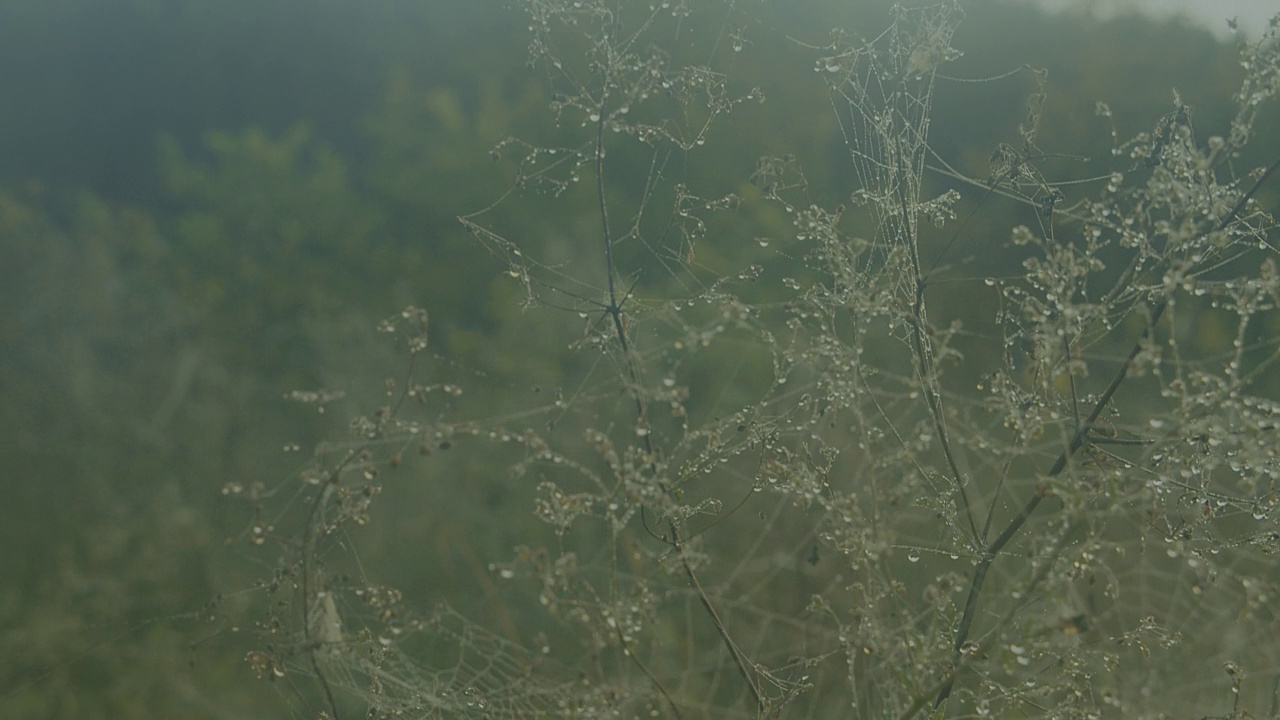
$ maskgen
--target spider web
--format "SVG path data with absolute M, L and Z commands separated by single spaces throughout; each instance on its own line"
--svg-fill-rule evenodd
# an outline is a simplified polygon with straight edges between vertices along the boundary
M 1060 215 L 1043 174 L 1031 165 L 1033 129 L 1023 128 L 1024 150 L 1000 154 L 1014 194 L 1041 207 L 1041 238 L 1028 241 L 1042 272 L 999 288 L 1013 309 L 976 330 L 928 326 L 924 289 L 933 270 L 918 254 L 924 218 L 939 226 L 953 219 L 954 192 L 923 201 L 932 92 L 939 65 L 959 56 L 949 43 L 962 14 L 954 4 L 896 11 L 889 30 L 868 42 L 834 41 L 818 60 L 860 186 L 851 196 L 875 218 L 871 241 L 851 233 L 842 213 L 813 203 L 800 162 L 788 157 L 762 157 L 750 182 L 785 221 L 755 238 L 804 256 L 776 277 L 752 261 L 726 273 L 698 260 L 748 201 L 737 194 L 700 194 L 686 182 L 686 167 L 709 132 L 758 96 L 700 58 L 682 58 L 662 44 L 707 18 L 680 4 L 657 7 L 537 1 L 530 3 L 533 59 L 546 69 L 562 143 L 509 138 L 495 150 L 517 176 L 511 192 L 461 222 L 521 288 L 529 326 L 527 358 L 548 354 L 575 371 L 550 401 L 469 421 L 442 420 L 430 405 L 433 387 L 407 386 L 430 410 L 417 419 L 395 406 L 354 424 L 363 439 L 311 476 L 323 490 L 290 576 L 304 578 L 291 610 L 291 651 L 258 658 L 265 674 L 282 662 L 384 715 L 403 717 L 596 717 L 617 712 L 676 717 L 828 716 L 834 707 L 869 717 L 915 714 L 948 698 L 951 714 L 1140 717 L 1267 707 L 1280 660 L 1274 631 L 1275 458 L 1268 442 L 1276 409 L 1223 379 L 1219 359 L 1185 353 L 1168 378 L 1148 359 L 1124 358 L 1145 302 L 1160 283 L 1125 277 L 1135 290 L 1099 310 L 1082 301 L 1072 322 L 1042 309 L 1044 296 L 1077 297 L 1088 245 L 1053 244 L 1055 221 L 1091 217 L 1088 203 Z M 362 518 L 371 472 L 412 447 L 481 442 L 526 486 L 542 532 L 490 567 L 507 610 L 537 626 L 498 634 L 445 606 L 423 619 L 365 578 L 340 527 Z M 1106 381 L 1086 376 L 1142 363 L 1136 390 L 1184 406 L 1140 405 L 1092 428 L 1088 454 L 1074 455 L 1073 439 Z M 974 362 L 990 369 L 977 392 L 955 390 L 966 366 L 957 345 L 976 340 L 1001 349 Z M 558 202 L 569 211 L 539 238 L 523 225 L 528 203 Z M 745 41 L 730 2 L 709 24 L 731 46 Z M 622 147 L 645 159 L 612 171 Z M 1019 511 L 1053 498 L 1024 528 Z M 1180 151 L 1175 141 L 1161 151 L 1172 167 Z M 426 321 L 411 311 L 389 329 Z M 988 551 L 1003 527 L 1013 540 Z M 1276 342 L 1253 346 L 1264 357 Z

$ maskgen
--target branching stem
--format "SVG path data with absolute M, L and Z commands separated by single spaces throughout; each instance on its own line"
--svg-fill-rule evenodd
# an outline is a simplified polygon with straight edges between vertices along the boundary
M 1048 495 L 1047 489 L 1041 484 L 1018 513 L 983 551 L 970 583 L 968 595 L 960 621 L 957 625 L 953 647 L 953 666 L 958 665 L 963 648 L 969 639 L 981 592 L 991 566 L 1001 551 L 1017 534 Z M 1166 296 L 1156 304 L 1145 327 L 1106 389 L 1098 399 L 1084 421 L 1079 423 L 1070 440 L 1046 475 L 1049 479 L 1056 477 L 1067 468 L 1071 458 L 1082 447 L 1088 444 L 1090 433 L 1101 414 L 1110 404 L 1115 394 L 1128 375 L 1138 356 L 1150 340 L 1155 327 L 1168 306 L 1169 300 Z M 1278 157 L 1259 177 L 1228 214 L 1217 223 L 1215 231 L 1225 230 L 1266 180 L 1280 165 Z M 954 687 L 954 673 L 939 692 L 934 703 L 935 709 L 946 701 Z
M 611 316 L 626 367 L 638 423 L 642 427 L 647 423 L 645 402 L 641 388 L 641 376 L 628 336 L 622 308 L 616 293 L 616 271 L 608 213 L 604 168 L 604 130 L 606 122 L 607 90 L 598 109 L 595 157 L 595 167 L 598 208 L 600 215 L 606 265 L 608 300 L 607 312 Z M 676 553 L 690 585 L 713 624 L 717 633 L 729 652 L 761 714 L 766 711 L 767 704 L 754 677 L 750 662 L 732 639 L 700 582 L 695 571 L 686 554 L 679 525 L 669 518 L 667 542 Z M 641 669 L 657 687 L 679 716 L 679 711 L 663 687 L 644 666 L 640 665 Z M 646 431 L 642 437 L 646 453 L 650 458 L 654 458 L 652 435 Z M 658 482 L 665 496 L 672 497 L 671 488 L 658 478 Z M 633 652 L 628 654 L 635 663 L 640 664 Z

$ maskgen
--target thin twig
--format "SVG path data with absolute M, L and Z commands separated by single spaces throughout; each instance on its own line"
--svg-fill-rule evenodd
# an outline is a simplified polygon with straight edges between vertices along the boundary
M 616 295 L 616 267 L 613 254 L 604 176 L 604 133 L 607 97 L 607 89 L 598 108 L 595 162 L 598 207 L 600 215 L 606 265 L 608 300 L 606 311 L 612 318 L 616 335 L 619 341 L 630 384 L 638 422 L 642 427 L 646 422 L 646 408 L 641 388 L 641 375 L 627 334 L 622 307 Z M 673 519 L 668 519 L 669 538 L 665 540 L 676 552 L 689 583 L 712 622 L 717 633 L 728 650 L 761 713 L 766 710 L 767 704 L 755 680 L 748 660 L 732 639 L 709 598 L 702 587 L 684 549 L 684 543 L 678 525 Z M 651 433 L 647 433 L 642 436 L 646 453 L 651 459 L 654 455 Z M 664 495 L 671 496 L 671 488 L 659 480 Z M 665 697 L 667 695 L 661 684 L 656 684 Z M 655 534 L 645 522 L 645 526 L 651 535 Z M 631 652 L 630 657 L 638 663 L 638 659 Z M 648 673 L 642 664 L 642 672 Z

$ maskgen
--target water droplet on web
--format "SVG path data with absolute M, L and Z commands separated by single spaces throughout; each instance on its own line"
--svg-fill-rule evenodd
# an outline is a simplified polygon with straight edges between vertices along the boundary
M 591 113 L 589 116 L 589 120 L 592 122 L 598 122 L 601 117 L 599 113 Z
M 921 557 L 918 551 L 914 550 L 909 551 L 908 558 L 909 562 L 916 563 L 920 561 Z
M 770 243 L 770 240 L 766 238 L 758 238 L 757 241 L 760 247 L 768 247 Z

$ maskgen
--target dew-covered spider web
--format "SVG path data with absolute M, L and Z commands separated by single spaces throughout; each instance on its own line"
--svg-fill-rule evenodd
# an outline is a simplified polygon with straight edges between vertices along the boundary
M 324 447 L 291 505 L 305 516 L 272 583 L 271 647 L 251 657 L 264 676 L 312 676 L 330 715 L 355 705 L 371 717 L 1062 717 L 1263 716 L 1280 695 L 1276 552 L 1280 547 L 1280 406 L 1268 398 L 1280 349 L 1275 339 L 1280 286 L 1273 255 L 1274 221 L 1246 197 L 1260 176 L 1215 159 L 1250 137 L 1199 139 L 1180 96 L 1151 133 L 1115 145 L 1103 168 L 1073 175 L 1040 151 L 1037 124 L 1047 89 L 1044 73 L 1010 72 L 1034 83 L 1018 139 L 995 148 L 985 180 L 966 177 L 928 145 L 940 68 L 961 58 L 951 43 L 962 14 L 955 3 L 892 11 L 886 31 L 865 41 L 837 32 L 828 45 L 783 37 L 834 114 L 833 140 L 852 173 L 806 171 L 805 158 L 767 151 L 731 180 L 698 165 L 719 134 L 747 129 L 765 94 L 740 65 L 774 28 L 736 3 L 529 2 L 530 65 L 545 76 L 550 120 L 496 143 L 493 159 L 511 187 L 460 222 L 504 279 L 496 292 L 521 313 L 488 373 L 455 385 L 426 353 L 426 312 L 411 309 L 384 324 L 414 358 L 407 377 L 388 383 L 388 404 L 353 422 L 354 441 Z M 387 529 L 463 556 L 478 594 L 425 612 L 436 577 L 414 590 L 385 588 L 370 569 L 368 545 L 401 553 L 402 543 L 356 527 L 392 522 L 373 509 L 405 478 L 443 489 L 413 522 L 446 530 Z M 1237 124 L 1251 124 L 1256 98 L 1276 94 L 1274 45 L 1253 45 Z M 464 530 L 448 504 L 480 484 L 491 514 Z M 1000 227 L 1000 238 L 969 236 L 970 221 Z M 813 177 L 847 186 L 820 197 Z M 473 553 L 495 536 L 500 554 Z M 1211 315 L 1216 339 L 1196 336 Z

